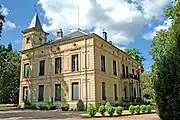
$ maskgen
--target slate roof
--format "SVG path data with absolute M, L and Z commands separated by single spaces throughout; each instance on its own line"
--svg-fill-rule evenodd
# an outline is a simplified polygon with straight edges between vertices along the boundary
M 35 28 L 40 31 L 44 32 L 42 28 L 42 26 L 39 18 L 37 13 L 36 12 L 28 28 Z

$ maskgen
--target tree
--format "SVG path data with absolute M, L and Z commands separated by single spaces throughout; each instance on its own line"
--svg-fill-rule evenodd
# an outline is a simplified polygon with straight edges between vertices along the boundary
M 144 72 L 143 61 L 147 60 L 143 57 L 145 56 L 142 56 L 140 51 L 138 49 L 134 48 L 132 49 L 125 49 L 125 52 L 129 55 L 131 56 L 140 63 L 141 67 L 141 72 Z
M 0 12 L 0 38 L 1 36 L 3 25 L 3 24 L 5 21 L 5 17 L 1 11 Z M 0 10 L 2 6 L 3 5 L 0 5 Z
M 158 108 L 158 113 L 161 119 L 164 120 L 179 120 L 180 118 L 180 107 L 179 109 L 180 103 L 180 0 L 176 0 L 177 3 L 166 11 L 166 15 L 173 21 L 171 26 L 166 30 L 161 30 L 158 32 L 153 40 L 151 53 L 154 61 L 154 63 L 152 67 L 152 73 L 153 71 L 152 77 L 154 80 L 154 88 L 157 106 Z
M 20 71 L 20 57 L 19 53 L 15 52 L 11 49 L 12 47 L 10 43 L 9 45 L 6 49 L 4 46 L 0 49 L 0 82 L 0 103 L 12 103 L 17 104 L 18 102 L 19 87 Z
M 153 82 L 154 84 L 152 77 L 152 73 L 150 72 L 144 72 L 143 75 L 144 77 L 142 81 L 141 80 L 143 94 L 145 98 L 149 98 L 154 100 L 155 94 L 154 96 Z

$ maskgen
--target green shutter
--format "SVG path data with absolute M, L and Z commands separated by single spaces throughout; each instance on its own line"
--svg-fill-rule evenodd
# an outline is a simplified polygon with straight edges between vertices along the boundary
M 25 66 L 24 75 L 25 77 L 29 77 L 30 68 L 29 64 L 26 64 Z

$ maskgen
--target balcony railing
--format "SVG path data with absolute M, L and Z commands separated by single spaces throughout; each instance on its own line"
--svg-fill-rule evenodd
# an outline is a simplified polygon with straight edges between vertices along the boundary
M 130 74 L 121 74 L 121 79 L 126 79 L 130 78 L 133 79 L 140 80 L 139 76 L 137 76 L 133 74 L 129 73 Z

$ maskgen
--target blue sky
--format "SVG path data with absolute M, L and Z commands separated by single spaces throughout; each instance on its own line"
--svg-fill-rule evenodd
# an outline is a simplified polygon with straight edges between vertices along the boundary
M 2 8 L 6 15 L 6 22 L 0 43 L 6 45 L 10 42 L 12 43 L 15 50 L 21 50 L 22 33 L 20 32 L 28 27 L 34 15 L 35 11 L 35 4 L 37 7 L 41 22 L 45 31 L 49 32 L 51 34 L 49 39 L 55 38 L 55 34 L 58 29 L 62 28 L 67 33 L 76 29 L 77 25 L 77 6 L 79 3 L 79 20 L 80 28 L 87 31 L 94 32 L 99 35 L 103 28 L 108 34 L 108 40 L 113 41 L 113 44 L 123 49 L 126 48 L 135 48 L 139 49 L 141 53 L 145 56 L 146 60 L 144 63 L 145 67 L 145 70 L 149 70 L 150 66 L 152 65 L 152 61 L 151 57 L 149 53 L 151 49 L 151 43 L 156 31 L 161 29 L 165 29 L 171 24 L 171 20 L 170 20 L 163 15 L 164 10 L 170 5 L 170 0 L 110 0 L 71 0 L 65 1 L 51 0 L 51 2 L 48 0 L 18 0 L 13 3 L 12 0 L 1 0 L 1 4 L 5 7 Z

